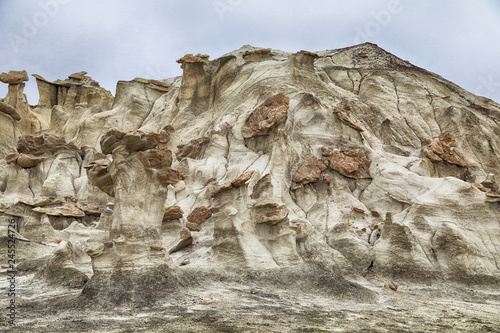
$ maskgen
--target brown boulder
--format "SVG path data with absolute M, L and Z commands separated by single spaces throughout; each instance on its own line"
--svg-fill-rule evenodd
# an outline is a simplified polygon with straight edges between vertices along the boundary
M 231 185 L 234 187 L 239 187 L 243 185 L 251 178 L 255 171 L 249 171 L 244 173 L 232 181 L 231 180 Z
M 208 207 L 204 206 L 199 206 L 201 207 L 197 207 L 188 215 L 187 219 L 189 222 L 201 225 L 204 221 L 212 216 L 212 213 Z
M 170 207 L 165 207 L 164 211 L 163 222 L 170 221 L 170 220 L 179 219 L 183 217 L 183 210 L 178 206 L 168 206 Z
M 369 171 L 370 163 L 366 150 L 362 149 L 357 151 L 353 150 L 342 150 L 339 152 L 334 152 L 330 160 L 330 168 L 338 172 L 342 175 L 346 177 L 358 179 L 363 178 L 370 178 Z
M 283 94 L 280 93 L 269 98 L 254 110 L 246 122 L 242 129 L 242 134 L 244 138 L 248 138 L 256 136 L 268 135 L 284 118 L 289 108 L 289 98 Z
M 445 162 L 463 167 L 467 166 L 466 162 L 455 152 L 452 146 L 454 142 L 449 133 L 442 133 L 438 136 L 433 138 L 432 142 L 430 144 L 423 148 L 423 154 L 433 162 Z
M 326 170 L 326 165 L 321 161 L 317 157 L 311 156 L 303 163 L 297 172 L 293 179 L 293 182 L 298 183 L 306 184 L 316 182 L 319 180 L 322 171 Z
M 27 72 L 25 70 L 21 71 L 10 71 L 7 73 L 1 73 L 0 76 L 0 81 L 7 84 L 19 84 L 25 81 L 28 81 L 29 79 Z

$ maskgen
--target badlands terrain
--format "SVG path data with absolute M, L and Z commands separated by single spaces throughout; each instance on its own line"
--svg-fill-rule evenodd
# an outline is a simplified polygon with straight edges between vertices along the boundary
M 159 81 L 141 78 L 117 83 L 115 97 L 84 72 L 71 74 L 67 79 L 51 82 L 37 74 L 15 71 L 0 74 L 0 81 L 10 86 L 6 97 L 0 100 L 0 242 L 2 329 L 11 332 L 367 332 L 500 332 L 500 104 L 470 93 L 442 77 L 396 57 L 373 44 L 367 43 L 343 49 L 290 53 L 247 46 L 211 61 L 208 55 L 188 54 L 178 60 L 184 75 Z M 25 80 L 37 81 L 40 98 L 36 106 L 29 105 L 23 92 Z

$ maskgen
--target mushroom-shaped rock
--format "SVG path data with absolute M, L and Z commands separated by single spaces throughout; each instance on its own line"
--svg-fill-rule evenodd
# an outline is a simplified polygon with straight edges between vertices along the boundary
M 269 98 L 255 109 L 247 120 L 242 129 L 242 134 L 244 138 L 249 138 L 255 136 L 267 135 L 275 128 L 279 125 L 284 118 L 289 108 L 289 99 L 290 98 L 281 93 L 280 93 Z
M 0 76 L 0 81 L 7 84 L 19 84 L 23 82 L 30 80 L 27 73 L 24 69 L 23 71 L 10 71 L 7 73 L 1 73 Z

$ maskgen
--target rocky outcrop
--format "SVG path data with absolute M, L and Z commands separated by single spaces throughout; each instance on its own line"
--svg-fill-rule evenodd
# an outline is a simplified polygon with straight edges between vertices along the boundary
M 183 70 L 182 83 L 179 89 L 178 99 L 180 108 L 188 108 L 197 115 L 208 108 L 211 89 L 211 73 L 208 60 L 209 56 L 198 54 L 195 56 L 188 54 L 177 60 Z
M 294 176 L 293 181 L 297 183 L 305 184 L 317 182 L 319 179 L 322 171 L 324 171 L 327 167 L 322 161 L 312 155 L 311 157 L 304 162 L 298 170 L 296 175 Z
M 144 267 L 154 268 L 164 279 L 167 269 L 168 259 L 162 251 L 151 251 L 151 246 L 157 246 L 161 241 L 161 228 L 165 213 L 164 206 L 167 195 L 167 185 L 176 183 L 183 177 L 179 172 L 171 168 L 172 160 L 172 152 L 167 148 L 158 146 L 160 139 L 160 133 L 145 133 L 141 131 L 123 132 L 114 129 L 107 132 L 100 140 L 103 153 L 112 155 L 112 162 L 101 170 L 102 174 L 108 174 L 112 182 L 105 185 L 112 186 L 114 197 L 114 205 L 110 229 L 104 230 L 104 234 L 91 240 L 91 255 L 94 271 L 94 275 L 86 286 L 83 294 L 94 299 L 96 293 L 101 295 L 111 293 L 107 286 L 110 278 L 115 283 L 126 277 L 136 285 L 143 285 L 143 271 Z M 134 291 L 130 290 L 129 296 L 133 298 Z M 89 174 L 94 169 L 95 165 L 89 170 Z
M 182 209 L 178 206 L 168 206 L 170 207 L 165 207 L 164 211 L 163 222 L 174 220 L 182 218 L 184 213 Z
M 451 137 L 450 133 L 441 133 L 438 137 L 433 138 L 432 142 L 423 149 L 424 154 L 428 158 L 433 162 L 445 162 L 463 167 L 467 166 L 465 162 L 454 150 L 452 146 L 454 142 Z
M 23 136 L 18 140 L 17 147 L 18 154 L 11 154 L 7 156 L 7 164 L 16 164 L 23 168 L 31 168 L 36 166 L 46 159 L 51 158 L 56 155 L 65 153 L 74 154 L 78 154 L 78 148 L 72 144 L 66 143 L 64 139 L 52 134 L 43 134 L 39 135 L 29 135 Z
M 73 265 L 93 272 L 80 298 L 93 304 L 102 302 L 147 303 L 146 295 L 169 298 L 181 284 L 187 288 L 198 281 L 209 284 L 214 270 L 226 279 L 228 275 L 296 277 L 304 291 L 316 288 L 312 282 L 325 275 L 360 292 L 366 291 L 357 281 L 375 290 L 387 284 L 390 292 L 423 283 L 457 287 L 472 284 L 479 286 L 498 285 L 500 251 L 498 218 L 499 188 L 495 179 L 500 169 L 500 104 L 471 94 L 439 76 L 411 64 L 369 43 L 331 51 L 289 53 L 246 46 L 209 62 L 208 56 L 188 55 L 180 59 L 184 76 L 160 81 L 139 78 L 119 82 L 114 100 L 84 73 L 73 73 L 67 80 L 52 82 L 37 78 L 42 97 L 37 109 L 38 125 L 27 127 L 30 115 L 21 95 L 23 83 L 11 84 L 9 99 L 3 100 L 21 115 L 20 122 L 1 112 L 0 116 L 8 121 L 0 122 L 1 158 L 0 197 L 2 216 L 19 218 L 19 233 L 37 242 L 68 240 L 79 255 Z M 75 225 L 87 239 L 75 241 Z M 303 272 L 318 272 L 316 279 Z M 176 147 L 175 156 L 167 147 Z
M 289 108 L 289 98 L 283 94 L 280 93 L 267 99 L 253 111 L 242 130 L 243 137 L 248 138 L 255 136 L 268 135 L 273 129 L 277 127 L 284 118 Z
M 362 178 L 370 178 L 369 170 L 370 166 L 370 160 L 365 149 L 361 149 L 357 151 L 350 149 L 343 149 L 339 152 L 333 152 L 331 156 L 328 160 L 330 168 L 338 172 L 342 175 L 346 177 L 359 179 Z

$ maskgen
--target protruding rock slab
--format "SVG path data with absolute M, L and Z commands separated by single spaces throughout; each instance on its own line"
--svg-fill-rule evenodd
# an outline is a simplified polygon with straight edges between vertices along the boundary
M 452 146 L 454 142 L 449 133 L 441 133 L 438 137 L 433 138 L 432 142 L 423 149 L 424 154 L 428 158 L 433 162 L 446 162 L 460 166 L 464 167 L 467 166 L 466 162 L 455 152 Z
M 163 222 L 182 218 L 184 213 L 182 209 L 178 206 L 168 206 L 170 207 L 165 207 L 164 211 Z
M 367 150 L 361 149 L 357 151 L 349 149 L 344 149 L 339 152 L 334 152 L 332 156 L 329 161 L 330 168 L 338 172 L 346 177 L 358 179 L 363 178 L 370 178 L 369 169 L 371 163 L 366 151 Z
M 4 113 L 8 115 L 13 119 L 17 121 L 21 120 L 21 117 L 15 108 L 8 104 L 0 101 L 0 112 Z
M 319 180 L 322 171 L 326 170 L 327 166 L 323 162 L 317 158 L 312 156 L 306 160 L 299 169 L 297 173 L 293 179 L 293 182 L 298 183 L 306 184 L 316 182 Z
M 41 207 L 37 207 L 33 209 L 34 212 L 46 214 L 52 216 L 78 217 L 84 217 L 86 214 L 80 209 L 73 204 L 67 203 L 62 204 L 64 205 L 59 206 Z
M 290 98 L 281 93 L 280 93 L 269 98 L 265 101 L 253 111 L 242 129 L 242 134 L 244 138 L 248 138 L 256 136 L 268 135 L 273 129 L 277 127 L 284 118 L 289 108 L 289 99 Z

